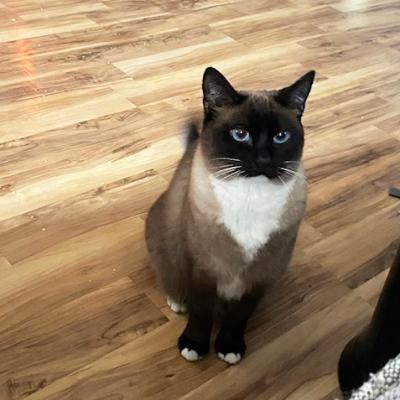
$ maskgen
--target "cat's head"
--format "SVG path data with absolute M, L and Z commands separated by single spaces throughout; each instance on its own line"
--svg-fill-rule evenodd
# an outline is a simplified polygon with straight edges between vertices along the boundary
M 304 133 L 301 119 L 305 106 L 315 75 L 315 71 L 310 71 L 290 86 L 276 91 L 242 92 L 236 91 L 223 75 L 212 67 L 206 69 L 203 79 L 204 126 L 200 139 L 203 152 L 215 175 L 223 179 L 229 179 L 239 176 L 251 177 L 263 175 L 270 179 L 278 179 L 289 178 L 296 170 L 302 155 L 304 140 Z

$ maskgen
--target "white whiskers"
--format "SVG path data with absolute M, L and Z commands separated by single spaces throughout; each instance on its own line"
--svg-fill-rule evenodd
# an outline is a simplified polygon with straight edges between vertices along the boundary
M 237 166 L 233 167 L 226 167 L 220 170 L 219 170 L 215 173 L 214 174 L 215 177 L 222 180 L 226 180 L 237 176 L 240 176 L 243 172 L 240 168 L 240 166 Z
M 214 176 L 219 179 L 224 180 L 224 181 L 235 177 L 240 176 L 244 173 L 241 169 L 241 160 L 235 158 L 225 157 L 218 157 L 220 158 L 215 158 L 211 160 L 220 161 L 225 161 L 223 162 L 229 161 L 229 163 L 227 163 L 221 167 L 216 167 L 216 171 L 214 172 Z M 236 163 L 238 164 L 233 164 Z
M 239 162 L 240 164 L 241 160 L 236 158 L 222 157 L 220 157 L 218 158 L 211 159 L 214 160 L 230 161 L 232 161 Z
M 299 177 L 303 179 L 307 182 L 307 179 L 304 174 L 302 174 L 299 172 L 289 168 L 279 167 L 279 170 L 286 172 L 287 174 L 291 176 L 295 176 Z
M 296 161 L 284 161 L 284 164 L 299 164 L 302 162 Z
M 218 177 L 220 175 L 222 175 L 233 172 L 239 169 L 240 168 L 239 166 L 235 166 L 227 165 L 223 167 L 218 169 L 216 169 L 215 173 L 214 171 L 214 175 Z

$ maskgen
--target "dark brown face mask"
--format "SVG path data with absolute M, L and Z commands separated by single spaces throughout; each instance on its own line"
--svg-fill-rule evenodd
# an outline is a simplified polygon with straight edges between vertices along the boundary
M 239 168 L 241 176 L 250 177 L 263 175 L 270 179 L 290 176 L 296 170 L 302 155 L 304 140 L 304 133 L 301 120 L 306 101 L 316 74 L 312 71 L 306 74 L 292 85 L 277 91 L 265 91 L 250 93 L 236 91 L 221 73 L 211 67 L 205 71 L 203 79 L 204 127 L 201 139 L 203 152 L 210 162 L 214 160 L 219 160 L 216 166 L 221 166 L 223 160 L 230 160 L 228 164 L 233 162 Z

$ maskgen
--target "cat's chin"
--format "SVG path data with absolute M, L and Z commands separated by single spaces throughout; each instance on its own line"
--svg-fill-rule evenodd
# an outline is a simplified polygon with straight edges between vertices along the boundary
M 294 175 L 286 174 L 287 173 L 270 174 L 259 172 L 254 172 L 249 174 L 244 175 L 245 178 L 258 178 L 262 179 L 263 178 L 272 183 L 277 184 L 285 184 L 292 180 Z

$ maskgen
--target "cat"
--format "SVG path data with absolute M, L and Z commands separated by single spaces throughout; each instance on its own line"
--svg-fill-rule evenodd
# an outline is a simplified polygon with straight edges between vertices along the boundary
M 188 322 L 177 342 L 181 355 L 189 361 L 195 361 L 208 354 L 212 327 L 215 319 L 220 320 L 220 328 L 215 343 L 215 349 L 219 357 L 229 364 L 235 364 L 243 358 L 246 348 L 244 337 L 247 322 L 269 285 L 282 276 L 289 265 L 306 202 L 306 182 L 301 160 L 304 142 L 304 132 L 301 121 L 306 101 L 314 81 L 315 71 L 310 71 L 290 86 L 280 90 L 251 92 L 237 91 L 221 73 L 209 66 L 204 73 L 202 86 L 203 92 L 204 118 L 201 133 L 192 123 L 187 138 L 187 147 L 168 188 L 150 209 L 146 222 L 146 241 L 150 256 L 160 284 L 167 294 L 168 305 L 175 312 L 188 312 Z

